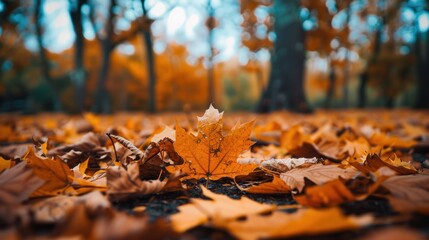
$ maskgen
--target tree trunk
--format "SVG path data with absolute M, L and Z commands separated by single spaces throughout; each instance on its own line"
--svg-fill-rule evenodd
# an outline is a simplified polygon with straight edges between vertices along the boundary
M 149 81 L 149 97 L 148 102 L 149 112 L 155 112 L 156 110 L 156 86 L 155 63 L 153 45 L 152 34 L 150 26 L 146 29 L 143 29 L 144 45 L 146 46 L 144 46 L 146 50 L 147 68 Z M 146 18 L 148 21 L 147 10 L 145 4 L 146 0 L 141 0 L 142 10 L 143 8 L 143 14 Z
M 207 72 L 208 82 L 208 104 L 213 104 L 215 101 L 215 89 L 214 80 L 215 82 L 214 75 L 214 65 L 213 61 L 214 55 L 214 39 L 213 30 L 215 23 L 214 19 L 215 11 L 211 3 L 211 0 L 208 0 L 207 6 L 208 12 L 208 21 L 207 23 L 209 32 L 208 41 L 209 47 L 210 49 L 208 59 L 208 68 Z
M 326 98 L 325 107 L 326 108 L 331 108 L 332 106 L 332 100 L 334 95 L 336 82 L 336 76 L 335 69 L 331 62 L 329 72 L 329 84 Z
M 77 0 L 76 6 L 72 6 L 69 11 L 72 22 L 74 31 L 76 36 L 75 45 L 75 55 L 74 62 L 75 68 L 71 75 L 71 79 L 74 86 L 75 95 L 76 111 L 80 113 L 84 110 L 85 86 L 86 78 L 86 74 L 84 66 L 84 39 L 83 32 L 82 11 L 82 7 L 87 0 Z M 70 0 L 70 6 L 72 3 Z
M 358 107 L 360 108 L 364 108 L 366 105 L 366 89 L 369 78 L 369 75 L 368 70 L 365 70 L 364 72 L 360 74 L 360 79 L 358 90 Z
M 428 95 L 429 84 L 429 31 L 418 33 L 417 34 L 416 49 L 416 53 L 418 61 L 417 68 L 418 77 L 417 80 L 417 97 L 415 107 L 421 109 L 429 109 L 429 93 Z
M 343 107 L 347 108 L 349 104 L 349 93 L 348 88 L 350 79 L 350 59 L 349 61 L 350 55 L 350 45 L 349 41 L 346 41 L 346 52 L 345 61 L 344 72 L 343 101 Z M 349 2 L 347 7 L 346 14 L 346 19 L 347 29 L 349 29 L 349 25 L 351 16 L 351 3 Z
M 305 48 L 305 33 L 299 15 L 300 6 L 298 0 L 275 0 L 273 7 L 275 22 L 274 28 L 277 36 L 274 45 L 274 53 L 272 56 L 272 65 L 270 79 L 269 83 L 260 100 L 257 110 L 259 112 L 265 112 L 288 108 L 293 111 L 302 112 L 306 112 L 311 111 L 305 99 L 304 88 Z
M 62 106 L 59 95 L 58 91 L 54 85 L 53 79 L 50 74 L 49 61 L 47 57 L 46 50 L 43 45 L 43 41 L 42 36 L 43 36 L 42 23 L 41 21 L 43 16 L 42 7 L 42 0 L 36 0 L 35 5 L 35 11 L 36 39 L 38 44 L 40 57 L 41 65 L 42 76 L 49 86 L 52 93 L 52 110 L 57 111 L 62 111 Z
M 113 45 L 112 40 L 114 28 L 113 19 L 114 15 L 113 10 L 116 5 L 116 0 L 110 0 L 109 11 L 106 26 L 106 36 L 101 41 L 102 63 L 97 84 L 97 91 L 96 95 L 94 111 L 101 113 L 111 113 L 112 110 L 108 92 L 107 90 L 106 83 L 108 75 L 108 71 L 110 66 L 110 61 L 111 53 L 113 49 Z
M 379 57 L 381 51 L 382 39 L 382 34 L 384 27 L 385 22 L 385 18 L 383 16 L 381 24 L 378 27 L 375 33 L 374 46 L 373 51 L 368 61 L 364 71 L 361 73 L 360 77 L 360 81 L 358 91 L 358 107 L 362 108 L 366 107 L 366 90 L 369 78 L 369 68 L 374 65 L 377 61 Z

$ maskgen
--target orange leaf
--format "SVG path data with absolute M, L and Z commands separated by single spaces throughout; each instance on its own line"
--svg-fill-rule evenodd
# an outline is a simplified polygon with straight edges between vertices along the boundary
M 64 193 L 69 191 L 74 192 L 73 188 L 71 187 L 73 175 L 73 173 L 67 165 L 61 159 L 57 158 L 50 159 L 39 156 L 36 155 L 32 147 L 29 147 L 27 154 L 22 158 L 27 161 L 28 165 L 34 169 L 34 173 L 46 182 L 32 194 L 32 197 L 52 196 Z
M 206 111 L 203 117 L 198 118 L 198 133 L 196 136 L 187 132 L 179 126 L 176 126 L 176 141 L 174 144 L 174 148 L 181 157 L 185 160 L 185 164 L 175 167 L 169 167 L 168 170 L 180 170 L 195 178 L 203 177 L 214 180 L 224 177 L 234 177 L 238 175 L 243 175 L 252 171 L 257 165 L 251 165 L 239 164 L 236 160 L 240 153 L 248 149 L 253 144 L 249 139 L 253 122 L 249 122 L 244 124 L 235 126 L 227 136 L 222 135 L 222 114 L 212 106 Z
M 300 210 L 296 213 L 290 214 L 277 211 L 272 214 L 267 216 L 255 215 L 251 215 L 247 217 L 246 221 L 225 222 L 222 226 L 239 239 L 247 239 L 251 240 L 255 239 L 276 238 L 284 238 L 301 235 L 312 235 L 339 231 L 351 229 L 356 229 L 362 226 L 369 225 L 373 220 L 372 216 L 368 215 L 357 217 L 344 215 L 339 208 L 330 208 L 326 209 L 304 209 Z
M 240 187 L 237 183 L 237 187 L 238 187 L 243 191 L 245 191 L 249 193 L 258 194 L 274 194 L 289 193 L 291 190 L 289 186 L 282 180 L 278 177 L 274 175 L 273 177 L 273 181 L 269 182 L 262 183 L 258 185 L 253 186 L 246 188 L 244 188 Z

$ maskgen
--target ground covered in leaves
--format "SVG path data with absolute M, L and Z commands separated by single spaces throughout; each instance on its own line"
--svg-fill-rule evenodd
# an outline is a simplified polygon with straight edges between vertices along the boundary
M 135 114 L 97 115 L 89 113 L 78 116 L 56 114 L 22 115 L 0 115 L 0 239 L 76 237 L 80 239 L 230 239 L 289 238 L 348 239 L 353 238 L 376 239 L 428 239 L 429 233 L 429 113 L 409 110 L 318 111 L 310 115 L 301 115 L 284 112 L 261 115 L 246 113 L 222 113 L 211 106 L 205 113 L 169 113 L 155 115 Z

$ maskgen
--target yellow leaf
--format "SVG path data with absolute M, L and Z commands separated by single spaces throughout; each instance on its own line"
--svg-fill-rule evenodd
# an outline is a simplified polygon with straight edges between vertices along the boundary
M 369 225 L 373 221 L 373 217 L 369 215 L 364 215 L 359 217 L 347 216 L 344 215 L 339 208 L 330 208 L 326 209 L 304 209 L 292 214 L 277 211 L 272 214 L 267 216 L 255 215 L 251 215 L 247 217 L 246 221 L 241 221 L 227 222 L 223 223 L 224 227 L 231 233 L 240 239 L 250 239 L 248 240 L 266 238 L 283 238 L 301 235 L 312 235 L 353 229 L 357 229 L 361 226 Z
M 183 205 L 178 208 L 180 212 L 171 216 L 172 226 L 177 232 L 184 232 L 189 229 L 208 222 L 210 220 L 212 220 L 214 224 L 218 224 L 224 221 L 230 221 L 240 217 L 246 216 L 250 214 L 256 214 L 266 212 L 273 210 L 276 206 L 259 203 L 248 198 L 244 197 L 239 200 L 232 199 L 224 195 L 214 193 L 203 187 L 202 188 L 203 194 L 213 200 L 207 200 L 192 198 L 190 204 Z
M 238 175 L 244 175 L 252 171 L 257 166 L 250 164 L 239 164 L 236 159 L 241 153 L 249 148 L 253 144 L 249 139 L 252 127 L 254 122 L 250 122 L 240 125 L 235 126 L 227 136 L 222 135 L 222 114 L 211 106 L 203 116 L 198 118 L 198 132 L 196 136 L 187 132 L 179 126 L 176 126 L 176 141 L 174 144 L 174 150 L 186 161 L 183 165 L 167 168 L 170 170 L 179 170 L 195 178 L 203 177 L 214 180 L 224 177 L 234 177 Z
M 2 171 L 10 168 L 11 166 L 11 162 L 12 162 L 11 160 L 7 160 L 0 156 L 0 172 L 2 172 Z

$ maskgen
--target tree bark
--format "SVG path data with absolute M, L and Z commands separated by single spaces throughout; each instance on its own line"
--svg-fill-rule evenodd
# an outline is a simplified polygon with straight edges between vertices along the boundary
M 77 0 L 76 5 L 71 7 L 69 12 L 71 19 L 76 38 L 75 43 L 74 70 L 71 75 L 71 79 L 74 86 L 75 95 L 76 111 L 80 113 L 85 110 L 84 109 L 85 87 L 86 78 L 86 74 L 84 66 L 84 38 L 83 33 L 82 10 L 83 6 L 87 0 Z M 72 3 L 70 0 L 70 6 Z
M 417 96 L 415 104 L 415 107 L 419 109 L 429 109 L 429 95 L 428 93 L 429 85 L 429 31 L 424 32 L 417 32 L 416 50 L 417 60 L 418 58 L 417 71 L 418 74 L 417 79 Z
M 146 50 L 147 67 L 148 75 L 149 88 L 149 92 L 148 96 L 149 96 L 148 102 L 149 112 L 155 112 L 156 110 L 156 82 L 155 65 L 155 61 L 153 47 L 152 32 L 149 24 L 149 26 L 148 27 L 142 30 L 144 39 L 144 46 Z M 145 4 L 146 0 L 141 0 L 141 3 L 143 11 L 143 15 L 146 17 L 145 20 L 150 20 L 147 15 L 147 10 Z
M 108 75 L 108 71 L 110 66 L 110 61 L 111 53 L 113 49 L 112 36 L 113 38 L 114 25 L 113 20 L 114 14 L 113 10 L 117 3 L 116 0 L 110 0 L 109 12 L 106 24 L 106 33 L 105 37 L 101 39 L 102 63 L 97 84 L 96 100 L 95 98 L 96 103 L 93 110 L 100 113 L 111 113 L 112 110 L 108 92 L 107 90 L 106 83 Z
M 289 108 L 290 110 L 300 112 L 306 112 L 310 111 L 304 93 L 305 44 L 305 33 L 299 15 L 299 8 L 300 10 L 299 0 L 275 0 L 273 7 L 275 21 L 274 28 L 277 36 L 274 45 L 274 53 L 272 56 L 272 65 L 269 83 L 260 100 L 257 110 L 259 112 L 266 112 Z
M 325 108 L 331 108 L 332 106 L 332 100 L 334 95 L 336 82 L 336 75 L 334 66 L 333 66 L 331 62 L 329 72 L 329 83 L 328 88 L 325 105 Z
M 346 52 L 345 61 L 344 72 L 343 101 L 343 107 L 347 108 L 349 104 L 349 93 L 348 88 L 350 79 L 350 59 L 349 61 L 350 55 L 350 45 L 349 41 L 346 41 Z M 346 20 L 347 28 L 349 31 L 349 27 L 351 16 L 351 4 L 349 1 L 346 11 Z
M 42 76 L 49 86 L 52 93 L 52 109 L 55 111 L 62 111 L 62 106 L 59 95 L 58 91 L 54 85 L 53 79 L 51 75 L 50 76 L 49 61 L 46 52 L 46 50 L 43 45 L 43 37 L 42 21 L 43 14 L 42 9 L 43 3 L 42 5 L 42 0 L 36 0 L 35 5 L 35 11 L 36 39 L 38 44 L 40 57 L 41 65 Z

